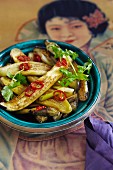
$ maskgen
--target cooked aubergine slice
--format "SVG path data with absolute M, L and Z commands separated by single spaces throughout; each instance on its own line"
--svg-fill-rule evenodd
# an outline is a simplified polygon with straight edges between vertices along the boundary
M 20 70 L 19 68 L 22 63 L 24 65 L 26 63 L 29 65 L 29 69 L 25 71 L 21 71 L 22 74 L 27 76 L 28 75 L 43 75 L 49 70 L 50 70 L 51 67 L 48 65 L 44 63 L 38 62 L 29 61 L 29 62 L 22 62 L 16 63 L 2 67 L 0 67 L 0 76 L 7 76 L 7 72 L 8 72 L 12 75 L 14 75 Z M 23 67 L 24 69 L 24 66 Z
M 80 80 L 80 83 L 78 93 L 78 99 L 81 101 L 86 101 L 87 100 L 89 95 L 88 86 L 88 82 L 85 80 Z
M 27 61 L 27 57 L 21 50 L 17 48 L 13 48 L 10 53 L 11 58 L 12 58 L 15 63 L 19 62 L 21 61 L 17 58 L 20 57 L 26 57 L 26 61 Z
M 37 48 L 34 49 L 34 54 L 38 54 L 43 62 L 51 66 L 53 66 L 55 63 L 55 58 L 53 58 L 52 54 L 48 51 L 46 49 L 37 47 Z M 54 60 L 53 61 L 53 59 L 54 59 Z

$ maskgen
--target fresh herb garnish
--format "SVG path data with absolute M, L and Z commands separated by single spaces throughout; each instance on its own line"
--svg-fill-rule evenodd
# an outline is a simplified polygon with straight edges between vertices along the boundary
M 83 66 L 77 65 L 77 69 L 78 67 L 77 72 L 75 69 L 73 65 L 71 60 L 69 60 L 69 57 L 71 57 L 73 61 L 74 60 L 78 57 L 78 54 L 77 53 L 70 50 L 68 50 L 66 49 L 65 51 L 61 49 L 62 48 L 56 46 L 52 46 L 52 48 L 54 55 L 55 58 L 60 58 L 60 61 L 62 57 L 65 57 L 66 59 L 70 64 L 70 65 L 72 68 L 74 72 L 74 73 L 71 72 L 64 68 L 60 68 L 60 71 L 64 74 L 64 78 L 63 76 L 62 80 L 58 81 L 61 86 L 67 86 L 72 82 L 75 80 L 88 80 L 88 78 L 92 65 L 92 61 L 89 59 Z
M 87 60 L 89 61 L 85 63 L 84 66 L 77 65 L 78 69 L 78 70 L 75 75 L 75 72 L 73 73 L 64 68 L 60 68 L 60 70 L 63 74 L 65 77 L 62 78 L 62 80 L 58 81 L 61 86 L 67 86 L 72 82 L 75 80 L 88 80 L 89 75 L 92 65 L 92 64 L 91 60 Z M 87 72 L 87 74 L 84 73 Z
M 20 72 L 18 73 L 14 76 L 14 78 L 15 80 L 19 82 L 21 83 L 19 84 L 28 84 L 27 81 L 26 76 L 22 75 L 22 73 Z
M 2 90 L 1 89 L 1 93 L 4 99 L 7 101 L 11 100 L 13 98 L 14 94 L 12 89 L 22 84 L 27 84 L 27 80 L 25 76 L 24 77 L 20 71 L 19 72 L 14 75 L 14 76 L 9 73 L 8 72 L 7 76 L 12 79 L 9 85 L 8 86 L 4 86 Z
M 78 54 L 77 53 L 70 50 L 68 50 L 66 49 L 65 51 L 60 48 L 56 46 L 52 46 L 52 49 L 54 53 L 54 57 L 57 58 L 62 58 L 63 56 L 67 57 L 70 56 L 74 61 L 78 56 Z
M 14 95 L 13 92 L 9 86 L 4 86 L 2 90 L 1 89 L 1 93 L 3 97 L 6 101 L 8 101 L 13 98 Z
M 87 72 L 85 73 L 89 74 L 92 66 L 92 61 L 89 59 L 85 64 L 84 62 L 84 66 L 79 66 L 81 65 L 76 66 L 78 67 L 78 73 L 82 73 Z

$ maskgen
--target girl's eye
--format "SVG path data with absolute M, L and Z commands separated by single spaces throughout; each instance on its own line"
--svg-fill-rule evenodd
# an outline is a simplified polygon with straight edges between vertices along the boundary
M 82 27 L 82 25 L 73 25 L 72 28 L 76 28 L 77 29 Z
M 55 27 L 50 29 L 52 30 L 55 31 L 53 30 L 59 31 L 60 29 L 61 28 Z

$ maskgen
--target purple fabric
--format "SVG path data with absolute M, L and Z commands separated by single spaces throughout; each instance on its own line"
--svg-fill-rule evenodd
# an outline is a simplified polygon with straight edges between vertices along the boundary
M 85 170 L 113 170 L 113 123 L 107 122 L 105 122 L 101 120 L 96 119 L 92 117 L 89 117 L 84 121 L 86 133 L 86 138 L 87 142 L 86 147 L 86 157 Z

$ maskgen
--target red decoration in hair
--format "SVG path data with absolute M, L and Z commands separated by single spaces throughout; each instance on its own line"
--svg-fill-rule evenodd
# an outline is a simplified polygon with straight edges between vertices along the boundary
M 101 12 L 97 9 L 93 12 L 95 13 L 90 14 L 88 18 L 88 16 L 84 16 L 83 19 L 84 20 L 86 21 L 89 26 L 89 28 L 97 28 L 99 24 L 101 24 L 105 22 L 106 20 L 107 22 L 107 18 L 105 18 Z

